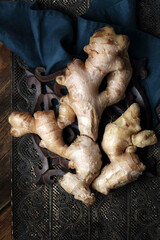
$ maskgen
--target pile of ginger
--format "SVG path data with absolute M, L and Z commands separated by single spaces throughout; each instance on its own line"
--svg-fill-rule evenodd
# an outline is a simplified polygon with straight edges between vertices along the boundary
M 128 54 L 129 40 L 127 36 L 121 35 L 117 35 L 112 27 L 107 26 L 95 32 L 91 38 L 89 44 L 84 47 L 84 51 L 89 55 L 85 62 L 78 59 L 73 60 L 65 69 L 65 74 L 56 78 L 57 83 L 66 86 L 69 93 L 60 99 L 59 115 L 56 120 L 55 114 L 53 110 L 35 112 L 33 118 L 31 114 L 23 112 L 13 112 L 8 119 L 12 127 L 11 134 L 15 137 L 19 137 L 29 133 L 38 134 L 41 139 L 40 146 L 45 148 L 65 158 L 69 159 L 69 168 L 77 170 L 75 174 L 68 172 L 59 180 L 60 185 L 69 193 L 74 195 L 75 199 L 81 200 L 85 205 L 92 205 L 95 201 L 95 197 L 90 189 L 90 185 L 98 191 L 104 194 L 108 194 L 109 190 L 123 185 L 136 179 L 145 169 L 145 165 L 141 163 L 136 153 L 137 146 L 141 148 L 154 144 L 158 141 L 153 131 L 149 130 L 141 131 L 140 122 L 140 109 L 138 104 L 134 103 L 127 109 L 125 113 L 114 122 L 108 124 L 105 128 L 102 143 L 102 148 L 108 156 L 110 160 L 110 164 L 106 165 L 101 172 L 102 162 L 102 155 L 97 140 L 99 123 L 103 112 L 105 108 L 118 102 L 124 98 L 125 92 L 132 75 L 132 70 Z M 63 137 L 63 129 L 74 122 L 77 117 L 80 134 L 70 146 L 65 143 Z M 104 78 L 107 84 L 105 91 L 99 92 L 99 88 Z

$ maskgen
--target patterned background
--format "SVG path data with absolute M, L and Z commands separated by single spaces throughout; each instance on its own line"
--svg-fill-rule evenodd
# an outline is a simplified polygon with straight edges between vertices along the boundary
M 97 202 L 91 207 L 87 207 L 79 201 L 75 201 L 72 196 L 68 194 L 62 189 L 58 183 L 58 177 L 53 177 L 54 184 L 49 186 L 45 185 L 35 185 L 35 178 L 34 167 L 38 164 L 40 165 L 41 161 L 33 146 L 32 140 L 30 134 L 18 139 L 12 138 L 12 200 L 13 222 L 13 236 L 15 240 L 45 240 L 49 239 L 70 240 L 122 240 L 126 239 L 131 240 L 160 240 L 160 162 L 159 143 L 152 147 L 149 147 L 147 157 L 153 161 L 153 165 L 157 167 L 155 176 L 143 176 L 137 181 L 121 188 L 116 190 L 112 190 L 109 195 L 105 196 L 96 192 Z M 31 111 L 33 105 L 35 90 L 27 88 L 25 69 L 26 67 L 22 60 L 13 54 L 12 59 L 12 110 Z M 160 9 L 160 5 L 159 1 L 143 0 L 138 2 L 137 13 L 138 24 L 140 28 L 155 35 L 160 36 L 160 19 L 158 19 Z M 83 13 L 89 5 L 89 1 L 68 0 L 49 1 L 43 0 L 39 1 L 44 8 L 55 8 L 72 12 L 74 8 L 74 14 Z M 155 128 L 158 138 L 160 134 L 160 124 Z M 156 108 L 160 118 L 160 106 Z

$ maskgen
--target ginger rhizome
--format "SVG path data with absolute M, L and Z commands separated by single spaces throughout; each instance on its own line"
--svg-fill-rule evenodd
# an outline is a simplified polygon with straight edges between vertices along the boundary
M 142 173 L 145 169 L 145 165 L 139 160 L 138 155 L 134 152 L 136 152 L 137 147 L 142 148 L 149 145 L 155 144 L 158 141 L 153 131 L 147 130 L 141 131 L 140 120 L 140 110 L 138 104 L 135 103 L 130 106 L 122 116 L 118 118 L 115 122 L 108 124 L 105 129 L 102 142 L 102 147 L 104 151 L 108 156 L 110 160 L 110 164 L 104 167 L 100 175 L 96 178 L 92 184 L 93 188 L 100 192 L 107 195 L 110 189 L 119 187 L 137 179 Z
M 138 132 L 141 131 L 138 105 L 134 104 L 118 119 L 114 123 L 107 125 L 103 136 L 102 147 L 110 159 L 111 163 L 103 169 L 101 174 L 98 177 L 102 165 L 101 154 L 98 144 L 96 142 L 98 135 L 98 129 L 101 116 L 105 108 L 118 102 L 124 97 L 125 91 L 132 75 L 132 70 L 129 59 L 128 52 L 129 40 L 127 36 L 122 35 L 118 35 L 114 32 L 113 28 L 109 26 L 98 30 L 91 38 L 88 45 L 84 47 L 84 51 L 89 54 L 85 62 L 77 59 L 70 63 L 65 70 L 65 74 L 57 77 L 56 81 L 61 85 L 67 86 L 68 94 L 62 97 L 60 101 L 59 114 L 57 120 L 53 110 L 35 112 L 33 117 L 28 113 L 13 112 L 9 117 L 9 121 L 12 126 L 11 133 L 14 137 L 19 137 L 29 133 L 33 133 L 39 135 L 41 139 L 40 146 L 45 148 L 65 158 L 69 159 L 69 168 L 77 170 L 75 175 L 68 171 L 60 180 L 61 186 L 69 193 L 74 195 L 75 199 L 81 200 L 87 205 L 92 205 L 95 200 L 94 194 L 90 190 L 89 186 L 93 183 L 93 187 L 98 191 L 107 194 L 110 189 L 131 181 L 140 175 L 145 168 L 135 153 L 137 147 L 143 147 L 152 144 L 156 142 L 156 137 L 152 131 L 146 131 Z M 80 134 L 70 146 L 65 143 L 63 137 L 63 129 L 75 121 L 75 117 L 77 117 Z M 107 83 L 105 91 L 99 92 L 100 85 L 104 79 Z
M 60 99 L 61 105 L 59 110 L 58 125 L 63 128 L 73 122 L 76 116 L 77 116 L 80 133 L 82 135 L 88 136 L 96 141 L 98 134 L 98 129 L 99 123 L 103 110 L 107 107 L 120 101 L 124 96 L 124 94 L 132 74 L 132 70 L 129 59 L 128 52 L 129 40 L 127 36 L 121 35 L 117 35 L 114 31 L 112 27 L 107 26 L 97 31 L 90 39 L 89 45 L 84 47 L 84 51 L 89 54 L 84 64 L 79 58 L 68 64 L 65 70 L 65 75 L 59 76 L 55 80 L 60 84 L 66 86 L 68 90 L 68 94 Z M 107 82 L 107 86 L 105 90 L 99 93 L 99 88 L 105 76 Z
M 89 186 L 92 182 L 98 175 L 100 171 L 102 163 L 101 158 L 101 153 L 98 144 L 89 138 L 85 136 L 78 136 L 77 138 L 70 146 L 66 145 L 63 139 L 63 130 L 58 127 L 57 121 L 55 117 L 54 111 L 49 110 L 47 111 L 39 111 L 35 113 L 33 118 L 29 113 L 14 112 L 9 116 L 9 121 L 12 126 L 11 131 L 12 136 L 20 137 L 28 133 L 33 133 L 39 135 L 41 138 L 40 146 L 44 147 L 53 152 L 65 158 L 69 159 L 69 168 L 76 169 L 76 174 L 68 173 L 64 175 L 60 181 L 61 186 L 69 193 L 73 194 L 75 198 L 82 201 L 87 205 L 92 205 L 95 200 L 94 194 L 90 192 Z

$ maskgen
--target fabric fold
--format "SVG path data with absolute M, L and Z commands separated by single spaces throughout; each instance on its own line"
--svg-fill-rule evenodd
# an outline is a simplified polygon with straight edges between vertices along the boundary
M 73 30 L 74 26 L 72 19 L 60 12 L 55 10 L 34 10 L 30 8 L 36 3 L 16 2 L 0 2 L 0 40 L 15 53 L 23 59 L 30 68 L 34 68 L 37 66 L 42 66 L 47 69 L 47 73 L 51 72 L 56 71 L 60 68 L 64 68 L 68 62 L 72 61 L 72 57 L 68 49 L 70 49 L 73 44 L 74 38 Z M 58 66 L 57 63 L 61 63 L 61 66 Z
M 97 0 L 92 0 L 89 8 L 87 12 L 82 17 L 88 20 L 90 20 L 98 22 L 104 22 L 110 24 L 116 24 L 121 26 L 128 27 L 136 28 L 136 1 L 134 0 Z

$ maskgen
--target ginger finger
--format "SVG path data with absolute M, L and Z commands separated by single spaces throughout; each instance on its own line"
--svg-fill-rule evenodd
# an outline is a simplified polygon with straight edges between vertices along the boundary
M 93 193 L 90 192 L 89 186 L 92 182 L 98 175 L 100 171 L 102 164 L 101 157 L 101 153 L 97 143 L 94 142 L 89 138 L 85 136 L 78 136 L 76 140 L 69 147 L 66 152 L 66 156 L 69 160 L 70 158 L 69 166 L 70 168 L 75 169 L 76 169 L 76 174 L 68 173 L 64 175 L 62 179 L 60 179 L 60 185 L 69 193 L 73 194 L 76 200 L 77 199 L 82 201 L 87 205 L 91 205 L 95 202 L 95 198 Z
M 145 164 L 141 163 L 138 157 L 135 153 L 137 147 L 143 147 L 154 144 L 158 141 L 153 131 L 149 131 L 145 130 L 146 131 L 138 132 L 141 130 L 140 123 L 140 110 L 138 104 L 132 104 L 123 115 L 114 122 L 106 126 L 102 142 L 102 147 L 104 151 L 108 156 L 110 160 L 110 164 L 104 167 L 100 175 L 96 178 L 92 184 L 93 188 L 100 192 L 107 195 L 110 189 L 119 187 L 132 181 L 138 178 L 142 173 L 145 169 Z
M 141 131 L 140 133 L 132 135 L 132 141 L 133 145 L 134 145 L 140 148 L 143 148 L 149 145 L 155 144 L 157 141 L 157 139 L 155 135 L 154 131 L 148 130 L 143 130 L 145 131 Z
M 35 122 L 31 114 L 27 113 L 17 112 L 13 112 L 9 117 L 9 122 L 13 127 L 11 129 L 11 135 L 16 137 L 20 137 L 26 134 L 31 132 L 34 133 L 36 132 L 35 126 Z
M 67 146 L 64 142 L 62 135 L 62 131 L 58 126 L 55 116 L 54 111 L 50 110 L 46 111 L 39 111 L 35 113 L 33 118 L 29 113 L 22 112 L 22 113 L 18 112 L 14 112 L 10 115 L 9 119 L 9 123 L 12 125 L 11 132 L 12 136 L 17 137 L 23 136 L 24 135 L 28 133 L 33 133 L 38 134 L 41 138 L 42 139 L 40 145 L 55 153 L 64 157 L 64 153 L 67 147 Z
M 61 76 L 56 79 L 57 82 L 66 86 L 69 92 L 64 98 L 68 105 L 70 106 L 77 116 L 80 133 L 82 135 L 88 136 L 96 141 L 98 134 L 98 128 L 100 119 L 103 111 L 106 107 L 118 102 L 123 98 L 126 89 L 132 74 L 132 70 L 127 52 L 129 44 L 129 40 L 127 36 L 121 35 L 117 35 L 114 31 L 112 27 L 107 26 L 98 31 L 91 37 L 88 45 L 84 47 L 84 51 L 89 54 L 84 64 L 81 60 L 77 59 L 70 63 L 65 70 L 65 76 Z M 99 94 L 99 87 L 103 80 L 106 75 L 107 86 L 105 91 Z M 63 119 L 62 114 L 60 119 Z M 65 115 L 64 122 L 66 118 Z M 66 126 L 66 123 L 63 124 Z
M 124 90 L 128 84 L 128 80 L 126 81 L 121 81 L 124 79 L 129 79 L 125 77 L 128 75 L 130 76 L 130 71 L 124 70 L 117 70 L 117 71 L 110 73 L 107 77 L 107 85 L 106 90 L 105 90 L 99 94 L 99 101 L 103 107 L 104 109 L 106 105 L 109 106 L 110 106 L 118 102 L 122 99 L 123 99 L 125 91 Z M 116 78 L 116 82 L 115 80 Z
M 61 85 L 65 85 L 65 83 L 66 79 L 64 75 L 61 75 L 56 78 L 57 83 L 59 83 Z
M 62 129 L 63 129 L 67 126 L 73 123 L 74 121 L 75 123 L 75 116 L 76 116 L 74 112 L 70 106 L 66 104 L 61 104 L 59 108 L 59 114 L 57 122 L 59 127 Z
M 70 173 L 66 173 L 59 181 L 60 185 L 69 193 L 74 195 L 75 199 L 83 201 L 87 206 L 92 205 L 95 201 L 95 197 L 93 193 L 91 193 L 89 187 L 74 174 Z

